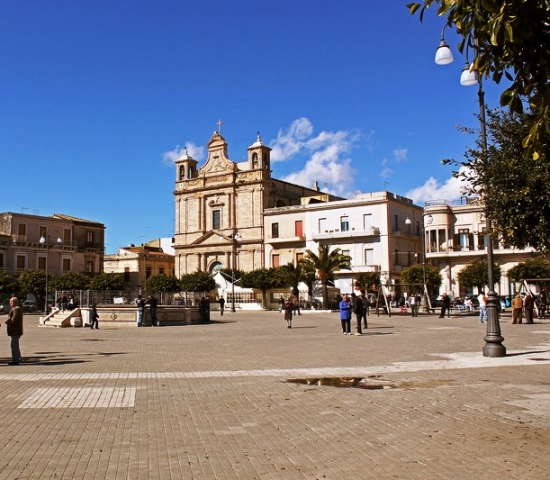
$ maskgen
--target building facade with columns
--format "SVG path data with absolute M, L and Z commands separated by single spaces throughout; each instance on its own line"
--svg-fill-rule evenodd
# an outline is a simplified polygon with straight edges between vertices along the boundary
M 452 201 L 442 200 L 426 202 L 424 214 L 426 261 L 437 267 L 442 275 L 443 282 L 440 288 L 440 293 L 447 293 L 454 296 L 462 296 L 467 293 L 479 293 L 466 291 L 465 287 L 461 286 L 458 279 L 458 274 L 470 261 L 486 258 L 487 253 L 486 244 L 486 222 L 484 204 L 477 199 L 465 197 L 459 200 Z M 508 278 L 507 273 L 511 268 L 538 255 L 534 248 L 518 249 L 497 240 L 493 240 L 493 252 L 494 262 L 501 268 L 501 278 L 499 283 L 495 285 L 495 290 L 498 295 L 507 296 L 515 293 L 515 288 Z
M 175 228 L 174 243 L 176 276 L 200 271 L 211 272 L 224 268 L 232 268 L 249 271 L 265 267 L 265 230 L 264 211 L 269 208 L 298 205 L 302 197 L 322 194 L 315 188 L 308 188 L 272 178 L 270 160 L 271 149 L 262 142 L 260 136 L 247 150 L 247 161 L 235 162 L 228 157 L 227 142 L 219 131 L 214 133 L 207 145 L 207 158 L 203 166 L 198 167 L 198 162 L 186 153 L 176 161 L 175 204 Z

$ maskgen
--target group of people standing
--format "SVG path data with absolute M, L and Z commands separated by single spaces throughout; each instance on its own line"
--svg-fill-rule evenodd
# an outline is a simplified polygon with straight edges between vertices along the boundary
M 340 318 L 343 335 L 351 335 L 351 324 L 352 312 L 355 316 L 356 320 L 356 330 L 354 334 L 359 336 L 362 335 L 362 325 L 366 330 L 368 327 L 368 313 L 369 305 L 368 300 L 365 294 L 365 291 L 361 290 L 359 296 L 352 292 L 351 297 L 345 294 L 339 304 Z
M 159 326 L 159 322 L 157 316 L 157 312 L 158 300 L 152 295 L 150 295 L 144 300 L 141 294 L 135 299 L 135 303 L 138 309 L 137 326 L 140 327 L 143 325 L 144 314 L 146 306 L 148 306 L 150 310 L 151 322 L 153 327 L 155 326 Z
M 523 312 L 525 316 L 525 324 L 533 324 L 535 302 L 535 298 L 530 290 L 528 290 L 523 300 L 519 292 L 518 292 L 512 301 L 512 313 L 513 319 L 512 324 L 522 324 Z M 544 305 L 539 307 L 539 312 L 541 312 L 541 317 L 543 317 L 546 309 L 546 296 L 544 291 L 542 291 L 540 297 L 540 303 Z

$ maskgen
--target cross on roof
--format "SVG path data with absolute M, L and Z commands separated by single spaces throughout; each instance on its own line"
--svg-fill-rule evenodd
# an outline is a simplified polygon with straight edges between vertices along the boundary
M 222 126 L 224 122 L 220 119 L 217 123 L 218 127 L 218 133 L 221 134 L 222 132 Z

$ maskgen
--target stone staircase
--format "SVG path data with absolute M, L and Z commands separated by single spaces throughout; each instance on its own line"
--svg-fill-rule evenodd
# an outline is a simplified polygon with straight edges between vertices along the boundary
M 70 319 L 81 317 L 80 309 L 76 308 L 78 309 L 62 311 L 58 309 L 54 309 L 50 314 L 45 317 L 41 317 L 40 322 L 40 326 L 49 327 L 69 327 L 74 326 Z M 82 326 L 81 322 L 78 326 Z

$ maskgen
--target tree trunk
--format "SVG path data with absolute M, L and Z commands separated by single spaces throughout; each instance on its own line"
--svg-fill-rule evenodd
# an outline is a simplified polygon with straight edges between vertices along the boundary
M 328 309 L 328 289 L 327 280 L 322 280 L 322 289 L 323 307 L 324 309 Z

